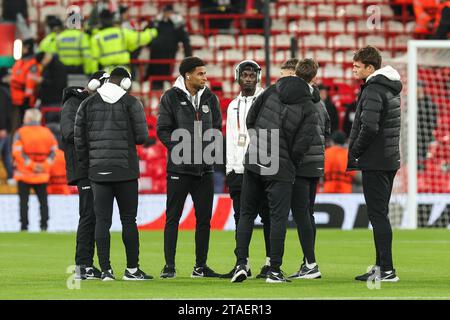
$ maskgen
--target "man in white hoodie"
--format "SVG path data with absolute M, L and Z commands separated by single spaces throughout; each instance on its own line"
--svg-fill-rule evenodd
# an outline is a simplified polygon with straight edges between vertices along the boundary
M 139 269 L 139 236 L 136 222 L 138 202 L 138 190 L 139 164 L 136 149 L 136 144 L 142 144 L 148 140 L 148 130 L 143 105 L 139 100 L 127 93 L 131 86 L 131 78 L 126 68 L 118 67 L 112 71 L 109 81 L 99 88 L 97 92 L 84 100 L 78 109 L 75 120 L 74 139 L 77 158 L 81 168 L 87 168 L 94 197 L 94 210 L 96 218 L 95 229 L 95 239 L 97 246 L 97 252 L 102 273 L 101 277 L 103 281 L 115 280 L 110 260 L 110 235 L 109 230 L 112 224 L 113 204 L 115 198 L 118 204 L 122 226 L 122 238 L 126 249 L 127 265 L 123 280 L 149 280 L 153 278 Z
M 399 73 L 390 66 L 381 67 L 382 60 L 380 52 L 372 46 L 368 46 L 357 51 L 353 58 L 353 72 L 357 78 L 364 81 L 357 100 L 357 108 L 349 139 L 348 170 L 362 170 L 363 191 L 367 206 L 368 217 L 373 229 L 376 253 L 376 261 L 374 266 L 366 273 L 355 278 L 360 281 L 370 281 L 376 278 L 382 281 L 395 282 L 399 280 L 395 272 L 392 259 L 392 232 L 389 217 L 389 203 L 395 175 L 400 166 L 400 154 L 399 147 L 401 123 L 400 94 L 402 87 Z
M 179 224 L 187 195 L 190 194 L 194 203 L 196 222 L 195 244 L 196 248 L 196 262 L 191 277 L 196 278 L 221 276 L 206 265 L 207 260 L 214 193 L 213 164 L 204 155 L 212 140 L 207 138 L 208 132 L 216 132 L 221 137 L 222 118 L 218 99 L 206 85 L 206 65 L 199 57 L 187 57 L 181 63 L 179 68 L 180 74 L 172 88 L 166 91 L 161 98 L 157 124 L 157 136 L 168 149 L 167 174 L 167 197 L 166 220 L 164 232 L 164 249 L 166 263 L 160 275 L 164 279 L 176 278 L 175 258 Z M 180 132 L 182 142 L 177 136 Z
M 246 125 L 247 114 L 256 98 L 264 91 L 259 85 L 261 78 L 262 70 L 256 62 L 251 60 L 244 60 L 237 65 L 235 69 L 235 81 L 239 84 L 241 91 L 239 95 L 230 103 L 227 110 L 226 135 L 226 179 L 230 195 L 233 201 L 234 215 L 235 223 L 237 228 L 240 215 L 241 197 L 242 186 L 244 170 L 244 158 L 250 140 Z M 266 262 L 257 278 L 265 278 L 270 268 L 270 226 L 269 209 L 266 201 L 263 201 L 259 210 L 259 214 L 263 223 L 266 254 Z M 232 278 L 236 269 L 234 267 L 230 272 L 221 276 L 223 278 Z M 251 273 L 249 268 L 248 274 L 250 277 Z

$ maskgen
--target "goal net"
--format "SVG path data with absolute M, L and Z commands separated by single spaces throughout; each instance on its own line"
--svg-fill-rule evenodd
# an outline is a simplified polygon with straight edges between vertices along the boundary
M 402 93 L 402 124 L 400 144 L 402 164 L 395 181 L 391 200 L 390 215 L 393 226 L 405 228 L 432 227 L 441 227 L 450 228 L 450 41 L 410 40 L 408 44 L 408 52 L 405 56 L 390 62 L 401 74 L 404 87 Z

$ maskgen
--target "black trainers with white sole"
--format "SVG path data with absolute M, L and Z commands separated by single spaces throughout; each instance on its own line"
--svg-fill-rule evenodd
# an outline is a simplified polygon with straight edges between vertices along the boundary
M 306 266 L 306 264 L 303 264 L 300 269 L 300 270 L 293 274 L 288 277 L 290 279 L 317 279 L 321 278 L 321 274 L 317 265 L 311 269 Z
M 355 280 L 362 281 L 366 282 L 367 280 L 368 282 L 369 278 L 374 278 L 373 274 L 374 275 L 376 273 L 380 274 L 380 267 L 376 265 L 373 265 L 370 270 L 366 273 L 355 277 Z
M 125 269 L 125 274 L 124 272 L 123 280 L 128 281 L 140 281 L 151 280 L 154 278 L 150 275 L 148 275 L 144 272 L 138 268 L 136 272 L 132 273 L 127 270 L 129 269 Z
M 270 283 L 283 283 L 290 282 L 292 281 L 286 278 L 281 270 L 272 270 L 270 271 L 269 272 L 265 282 Z
M 176 278 L 176 272 L 175 267 L 170 266 L 166 265 L 165 265 L 160 274 L 160 278 L 165 279 L 171 279 Z
M 207 278 L 205 277 L 212 278 L 216 278 L 220 277 L 220 274 L 217 273 L 206 265 L 204 266 L 197 267 L 199 266 L 194 267 L 192 274 L 191 273 L 191 278 Z
M 260 273 L 255 277 L 258 279 L 266 279 L 268 274 L 270 270 L 270 266 L 266 265 L 264 265 L 261 269 Z
M 115 275 L 114 277 L 113 271 L 111 268 L 110 270 L 104 271 L 102 271 L 101 277 L 102 281 L 114 281 L 115 279 Z
M 84 276 L 82 272 L 82 279 L 85 280 L 100 280 L 101 278 L 101 274 L 102 274 L 100 270 L 93 266 L 91 267 L 86 267 L 84 271 Z
M 232 284 L 233 283 L 237 283 L 242 282 L 248 278 L 248 274 L 246 265 L 238 265 L 235 269 L 235 271 L 231 279 Z
M 379 276 L 381 281 L 384 282 L 397 282 L 400 280 L 398 276 L 396 275 L 395 270 L 387 271 L 381 271 Z
M 234 276 L 236 269 L 236 267 L 235 266 L 232 270 L 225 274 L 223 274 L 219 277 L 222 278 L 230 279 Z M 247 278 L 251 278 L 252 276 L 251 269 L 248 269 L 247 274 Z

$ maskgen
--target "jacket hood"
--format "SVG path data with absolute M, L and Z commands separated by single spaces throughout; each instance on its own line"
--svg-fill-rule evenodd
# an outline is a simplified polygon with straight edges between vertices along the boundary
M 314 103 L 316 103 L 320 102 L 321 98 L 320 95 L 320 91 L 318 87 L 319 86 L 313 85 L 312 99 Z
M 103 101 L 107 102 L 108 103 L 115 103 L 122 98 L 122 96 L 126 94 L 126 91 L 124 90 L 119 86 L 115 84 L 108 82 L 104 84 L 97 90 Z
M 276 84 L 276 89 L 282 103 L 288 104 L 292 104 L 299 103 L 302 99 L 309 98 L 311 99 L 312 97 L 309 85 L 302 79 L 296 76 L 287 76 L 289 77 L 284 77 L 278 80 Z
M 191 96 L 189 91 L 187 90 L 184 79 L 180 74 L 176 80 L 174 86 L 175 87 L 180 89 L 181 90 L 189 97 Z M 203 89 L 199 90 L 197 94 L 199 95 L 198 98 L 199 102 L 201 99 L 201 98 L 207 87 L 205 86 Z
M 395 94 L 399 94 L 402 89 L 402 84 L 400 80 L 401 79 L 400 75 L 397 70 L 392 67 L 388 65 L 376 71 L 372 74 L 366 79 L 366 84 L 373 83 L 377 83 L 387 87 Z
M 68 87 L 64 89 L 63 94 L 63 98 L 62 103 L 66 103 L 65 102 L 72 97 L 76 97 L 80 99 L 81 100 L 83 100 L 89 96 L 89 93 L 82 87 L 77 87 L 73 86 L 75 87 Z

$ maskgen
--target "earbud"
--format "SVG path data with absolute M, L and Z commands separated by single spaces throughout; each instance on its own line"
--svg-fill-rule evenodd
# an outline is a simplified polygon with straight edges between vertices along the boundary
M 190 78 L 190 76 L 187 76 L 188 81 Z

